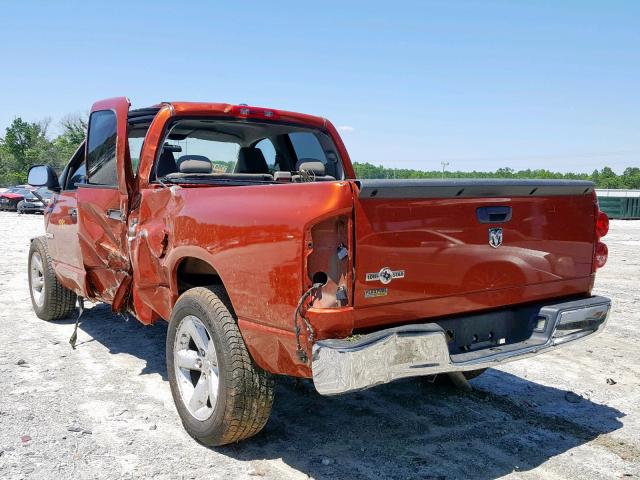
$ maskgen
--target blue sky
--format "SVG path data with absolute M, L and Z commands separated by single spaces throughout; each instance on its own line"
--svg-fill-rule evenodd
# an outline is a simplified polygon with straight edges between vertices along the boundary
M 353 160 L 395 167 L 439 169 L 441 161 L 449 161 L 449 169 L 541 168 L 588 172 L 607 164 L 620 173 L 626 166 L 640 166 L 640 1 L 567 1 L 267 2 L 115 2 L 22 2 L 4 2 L 0 16 L 0 132 L 17 116 L 33 121 L 51 116 L 54 126 L 64 114 L 87 111 L 94 100 L 126 94 L 137 108 L 166 100 L 223 101 L 273 107 L 326 116 L 340 129 Z

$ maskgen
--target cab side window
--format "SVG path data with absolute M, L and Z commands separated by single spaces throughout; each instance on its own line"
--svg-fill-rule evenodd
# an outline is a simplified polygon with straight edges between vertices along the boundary
M 279 168 L 276 168 L 277 161 L 277 157 L 275 148 L 271 140 L 266 137 L 255 144 L 255 148 L 260 149 L 271 171 L 279 170 Z
M 118 186 L 116 158 L 117 121 L 115 112 L 107 110 L 93 112 L 90 116 L 88 134 L 88 140 L 86 164 L 87 174 L 87 183 L 91 184 L 109 186 Z
M 78 184 L 86 183 L 85 148 L 85 143 L 83 142 L 74 154 L 69 163 L 68 170 L 65 181 L 64 190 L 75 190 L 78 188 Z
M 289 137 L 296 154 L 298 161 L 302 159 L 311 159 L 319 161 L 326 165 L 327 162 L 326 155 L 317 137 L 313 134 L 309 132 L 294 132 L 289 134 Z
M 340 179 L 344 177 L 340 166 L 338 157 L 332 146 L 333 144 L 327 135 L 321 133 L 301 132 L 293 132 L 288 135 L 297 159 L 296 164 L 296 171 L 301 162 L 310 161 L 318 161 L 324 163 L 326 175 Z

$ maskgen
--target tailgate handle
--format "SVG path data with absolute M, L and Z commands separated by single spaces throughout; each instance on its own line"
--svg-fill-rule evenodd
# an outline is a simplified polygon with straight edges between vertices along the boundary
M 480 207 L 476 210 L 478 221 L 481 223 L 501 223 L 510 221 L 512 214 L 512 210 L 510 206 L 489 206 L 485 207 Z

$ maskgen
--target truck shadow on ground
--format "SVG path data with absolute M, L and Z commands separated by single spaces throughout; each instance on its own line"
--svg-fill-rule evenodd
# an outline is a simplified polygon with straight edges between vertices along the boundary
M 613 408 L 497 370 L 492 369 L 471 383 L 476 387 L 472 393 L 464 393 L 449 387 L 430 384 L 422 379 L 411 379 L 377 387 L 366 391 L 333 397 L 323 397 L 315 391 L 311 382 L 278 377 L 273 413 L 264 430 L 255 437 L 242 443 L 213 449 L 217 452 L 242 461 L 253 461 L 259 475 L 280 478 L 289 476 L 263 460 L 279 459 L 291 468 L 317 479 L 356 478 L 440 479 L 463 478 L 493 479 L 515 471 L 527 471 L 558 455 L 622 427 L 620 419 L 625 414 Z M 114 353 L 128 353 L 147 362 L 141 374 L 159 373 L 166 382 L 165 351 L 166 325 L 163 321 L 153 327 L 145 327 L 133 320 L 127 322 L 111 314 L 108 306 L 98 305 L 88 311 L 80 328 Z

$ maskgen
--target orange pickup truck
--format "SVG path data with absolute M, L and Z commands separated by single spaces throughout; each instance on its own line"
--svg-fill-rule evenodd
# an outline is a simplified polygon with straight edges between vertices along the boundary
M 32 240 L 28 264 L 32 305 L 39 318 L 53 320 L 69 316 L 84 299 L 111 304 L 113 311 L 132 315 L 145 324 L 168 320 L 166 358 L 171 390 L 185 429 L 203 444 L 222 445 L 255 435 L 266 424 L 272 406 L 274 374 L 312 378 L 318 393 L 330 395 L 363 389 L 400 378 L 444 374 L 462 382 L 491 366 L 550 350 L 600 331 L 609 315 L 610 299 L 591 295 L 596 270 L 606 263 L 608 251 L 601 239 L 608 232 L 608 218 L 598 209 L 593 183 L 581 181 L 526 180 L 357 180 L 349 156 L 334 126 L 325 118 L 247 105 L 171 102 L 132 111 L 126 98 L 113 98 L 93 104 L 86 142 L 78 149 L 59 178 L 49 166 L 34 166 L 29 173 L 29 184 L 47 187 L 55 193 L 45 212 L 46 235 Z

